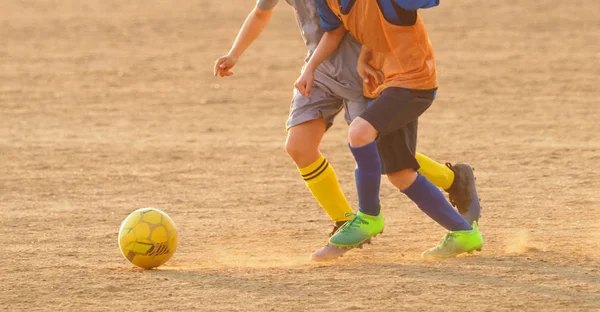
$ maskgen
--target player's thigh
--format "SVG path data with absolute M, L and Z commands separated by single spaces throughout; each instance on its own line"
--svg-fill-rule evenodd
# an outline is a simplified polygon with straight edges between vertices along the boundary
M 433 101 L 434 95 L 434 91 L 418 91 L 392 87 L 386 89 L 375 99 L 371 103 L 365 110 L 360 117 L 366 120 L 378 131 L 381 136 L 396 132 L 397 130 L 402 129 L 415 120 L 430 107 Z
M 377 140 L 377 145 L 381 160 L 383 174 L 389 174 L 408 169 L 418 170 L 420 168 L 415 156 L 417 141 L 418 120 L 409 121 L 404 127 L 403 127 L 379 136 Z

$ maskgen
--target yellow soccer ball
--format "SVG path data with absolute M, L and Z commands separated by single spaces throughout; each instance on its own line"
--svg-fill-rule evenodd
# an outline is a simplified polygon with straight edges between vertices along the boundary
M 119 233 L 119 247 L 124 257 L 136 266 L 146 269 L 151 269 L 159 266 L 165 263 L 172 257 L 176 250 L 178 243 L 178 237 L 176 228 L 174 222 L 167 214 L 160 210 L 153 208 L 142 208 L 133 212 L 125 219 L 121 225 Z

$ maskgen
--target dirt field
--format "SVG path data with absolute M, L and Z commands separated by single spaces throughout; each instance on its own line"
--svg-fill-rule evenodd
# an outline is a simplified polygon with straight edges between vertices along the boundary
M 423 261 L 419 254 L 440 239 L 444 232 L 385 180 L 381 196 L 387 218 L 386 233 L 365 249 L 352 251 L 339 261 L 325 264 L 310 263 L 310 253 L 325 244 L 331 224 L 310 195 L 283 148 L 286 121 L 293 83 L 306 53 L 290 7 L 280 3 L 270 27 L 240 61 L 231 80 L 212 77 L 213 60 L 227 51 L 253 1 L 213 0 L 183 1 L 149 0 L 0 0 L 0 231 L 4 253 L 0 260 L 0 310 L 93 311 L 332 311 L 353 310 L 392 311 L 600 311 L 600 113 L 598 88 L 600 75 L 599 6 L 596 0 L 548 1 L 541 2 L 453 0 L 423 14 L 438 58 L 440 89 L 437 101 L 421 120 L 419 150 L 440 161 L 467 161 L 475 165 L 484 212 L 481 224 L 486 244 L 482 253 L 443 261 Z M 179 226 L 180 247 L 173 259 L 159 270 L 145 271 L 133 268 L 119 252 L 116 239 L 120 223 L 134 208 L 155 207 L 165 210 Z M 334 165 L 347 196 L 356 205 L 352 158 L 346 146 L 346 126 L 340 118 L 326 137 L 322 151 Z

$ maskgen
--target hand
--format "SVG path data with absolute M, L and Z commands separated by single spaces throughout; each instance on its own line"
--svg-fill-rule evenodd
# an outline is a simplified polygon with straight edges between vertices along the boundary
M 222 56 L 218 58 L 215 62 L 214 69 L 214 76 L 218 76 L 223 77 L 228 76 L 232 76 L 234 73 L 230 71 L 235 65 L 239 58 L 233 55 L 229 54 L 228 55 Z
M 380 85 L 384 82 L 385 78 L 384 74 L 381 71 L 374 68 L 365 62 L 359 61 L 357 65 L 357 70 L 359 75 L 363 80 L 365 84 L 373 83 L 376 86 Z
M 296 81 L 294 85 L 297 90 L 303 95 L 307 97 L 310 97 L 312 86 L 314 82 L 314 71 L 305 69 L 302 74 Z

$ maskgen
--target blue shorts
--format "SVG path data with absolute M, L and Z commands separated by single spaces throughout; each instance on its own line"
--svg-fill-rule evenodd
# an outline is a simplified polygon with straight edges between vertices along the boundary
M 382 164 L 382 173 L 387 174 L 410 168 L 417 170 L 421 168 L 415 157 L 417 139 L 418 117 L 430 107 L 435 97 L 437 89 L 427 90 L 414 90 L 395 87 L 389 87 L 382 91 L 380 95 L 370 103 L 360 117 L 368 121 L 378 132 L 377 144 Z

